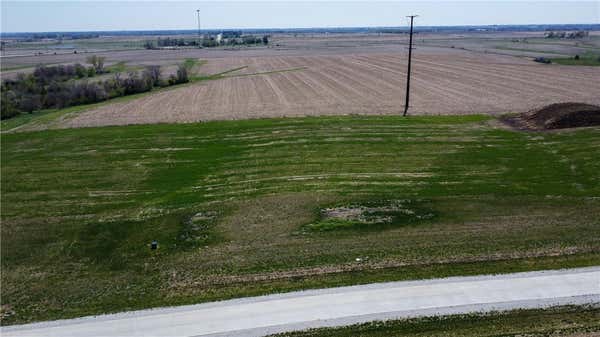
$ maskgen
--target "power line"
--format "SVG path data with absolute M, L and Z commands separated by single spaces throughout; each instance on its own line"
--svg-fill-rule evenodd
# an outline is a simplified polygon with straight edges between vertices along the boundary
M 408 67 L 407 74 L 406 93 L 405 104 L 403 116 L 406 116 L 408 111 L 409 103 L 410 82 L 411 68 L 412 49 L 413 31 L 413 19 L 419 15 L 412 15 L 410 16 L 406 16 L 410 18 L 410 31 L 409 46 Z

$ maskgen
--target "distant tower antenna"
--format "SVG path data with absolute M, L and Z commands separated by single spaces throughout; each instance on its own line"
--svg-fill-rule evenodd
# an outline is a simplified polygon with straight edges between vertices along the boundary
M 406 93 L 405 104 L 403 116 L 406 116 L 409 106 L 409 98 L 410 86 L 411 64 L 412 53 L 413 29 L 413 19 L 419 15 L 412 15 L 410 16 L 406 16 L 410 18 L 410 31 L 409 46 L 408 67 L 407 74 Z
M 198 9 L 196 10 L 197 14 L 198 31 L 198 35 L 200 38 L 201 34 L 201 30 L 200 15 L 200 9 Z

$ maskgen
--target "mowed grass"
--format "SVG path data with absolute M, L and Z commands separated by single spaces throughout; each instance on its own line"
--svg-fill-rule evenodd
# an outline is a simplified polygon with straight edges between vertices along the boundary
M 196 124 L 111 127 L 2 134 L 2 208 L 2 325 L 169 305 L 176 305 L 274 292 L 372 282 L 596 265 L 600 264 L 600 128 L 548 133 L 522 133 L 495 127 L 489 116 L 355 117 L 350 116 L 215 122 Z M 388 200 L 406 200 L 435 216 L 425 221 L 394 222 L 392 226 L 346 226 L 307 231 L 308 224 L 319 222 L 321 209 L 343 205 L 377 205 Z M 148 247 L 154 239 L 160 244 L 156 251 Z
M 314 329 L 305 331 L 272 335 L 279 337 L 335 337 L 358 336 L 364 337 L 389 336 L 437 337 L 441 336 L 452 337 L 456 336 L 467 337 L 495 336 L 509 337 L 526 336 L 535 337 L 558 336 L 597 336 L 600 331 L 600 308 L 596 306 L 566 306 L 562 307 L 556 307 L 545 310 L 534 309 L 530 310 L 518 310 L 502 313 L 492 313 L 481 315 L 458 315 L 443 317 L 420 318 L 392 321 L 367 323 L 338 328 L 332 328 Z

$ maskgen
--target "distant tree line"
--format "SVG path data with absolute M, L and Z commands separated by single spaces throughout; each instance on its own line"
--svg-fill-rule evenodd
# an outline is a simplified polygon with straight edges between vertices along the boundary
M 226 31 L 222 31 L 221 33 L 223 38 L 240 38 L 243 34 L 243 32 L 241 31 L 230 30 Z
M 188 40 L 181 38 L 177 39 L 168 37 L 164 38 L 159 38 L 155 41 L 147 40 L 144 44 L 144 49 L 156 49 L 168 47 L 181 47 L 192 46 L 190 47 L 200 46 L 208 48 L 224 45 L 252 45 L 259 44 L 268 45 L 269 41 L 269 36 L 267 35 L 260 37 L 252 35 L 241 35 L 241 32 L 232 31 L 222 33 L 219 39 L 215 38 L 214 36 L 206 37 L 199 41 L 195 40 Z
M 146 49 L 152 49 L 164 47 L 172 47 L 193 46 L 197 46 L 199 43 L 195 40 L 186 40 L 182 38 L 178 39 L 166 37 L 167 38 L 160 38 L 160 37 L 156 40 L 156 44 L 152 41 L 146 41 L 144 45 Z
M 568 32 L 562 31 L 549 31 L 545 33 L 545 38 L 556 38 L 577 39 L 587 37 L 589 36 L 589 31 L 583 31 L 579 30 L 581 31 Z
M 113 77 L 102 81 L 89 81 L 88 78 L 104 72 L 104 59 L 99 57 L 92 57 L 89 61 L 95 61 L 88 69 L 80 64 L 70 65 L 44 66 L 39 64 L 31 74 L 19 73 L 15 79 L 4 80 L 1 85 L 1 119 L 11 118 L 23 112 L 31 112 L 43 109 L 54 108 L 61 108 L 78 105 L 94 103 L 117 97 L 150 91 L 155 87 L 160 87 L 189 82 L 188 69 L 184 64 L 179 65 L 176 74 L 172 75 L 167 79 L 162 79 L 160 66 L 148 66 L 141 72 L 131 72 L 124 78 L 118 72 Z
M 33 33 L 30 35 L 17 39 L 18 42 L 34 42 L 39 41 L 45 39 L 60 39 L 58 40 L 66 39 L 70 39 L 74 40 L 81 39 L 88 39 L 97 38 L 101 36 L 97 33 L 75 32 L 69 33 Z
M 398 28 L 378 28 L 372 29 L 372 32 L 376 33 L 395 34 L 404 34 L 408 33 L 408 32 L 407 28 L 400 27 Z

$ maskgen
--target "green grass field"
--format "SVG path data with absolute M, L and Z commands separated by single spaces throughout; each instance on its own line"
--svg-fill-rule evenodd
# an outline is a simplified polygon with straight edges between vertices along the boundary
M 588 51 L 580 55 L 578 59 L 575 59 L 575 57 L 561 58 L 551 58 L 552 62 L 563 65 L 568 65 L 591 66 L 600 66 L 600 54 L 597 49 L 596 51 Z
M 533 337 L 564 336 L 597 336 L 600 331 L 600 309 L 596 306 L 588 307 L 566 306 L 552 308 L 545 310 L 519 310 L 502 313 L 493 313 L 482 315 L 457 315 L 444 317 L 421 318 L 393 321 L 368 323 L 339 328 L 315 329 L 306 331 L 273 335 L 279 337 L 343 337 L 350 336 L 373 337 L 379 336 L 434 337 L 442 336 L 449 337 L 493 337 L 520 337 L 524 336 Z
M 575 59 L 571 57 L 572 58 L 552 58 L 551 61 L 558 64 L 565 65 L 570 65 L 591 66 L 600 66 L 600 57 L 582 57 L 578 59 Z
M 169 305 L 183 304 L 282 291 L 384 281 L 596 265 L 600 264 L 600 165 L 600 128 L 541 133 L 511 131 L 497 126 L 497 121 L 485 116 L 379 117 L 343 117 L 293 118 L 187 124 L 89 128 L 1 134 L 1 176 L 2 325 Z M 392 203 L 406 204 L 408 214 L 429 215 L 416 219 L 393 211 L 374 214 L 392 217 L 385 225 L 330 224 L 321 211 L 330 207 L 385 205 Z M 159 250 L 149 250 L 151 240 L 158 240 Z

